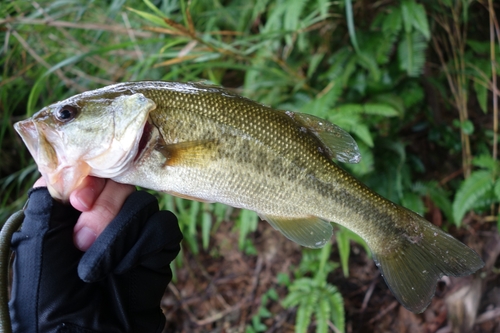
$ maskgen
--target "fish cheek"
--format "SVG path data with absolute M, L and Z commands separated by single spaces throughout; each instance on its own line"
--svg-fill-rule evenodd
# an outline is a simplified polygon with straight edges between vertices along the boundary
M 58 159 L 57 154 L 52 144 L 48 141 L 43 133 L 40 133 L 38 140 L 38 159 L 37 163 L 39 166 L 39 168 L 50 170 L 56 170 L 58 163 Z

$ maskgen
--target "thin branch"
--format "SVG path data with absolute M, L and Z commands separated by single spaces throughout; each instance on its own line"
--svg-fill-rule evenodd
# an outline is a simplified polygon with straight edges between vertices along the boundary
M 493 145 L 492 156 L 494 160 L 497 160 L 498 152 L 498 143 L 497 145 L 498 137 L 498 96 L 496 88 L 497 88 L 496 62 L 495 55 L 495 26 L 494 22 L 498 23 L 495 14 L 493 6 L 492 0 L 488 0 L 488 5 L 490 20 L 490 53 L 492 76 L 492 86 L 494 87 L 492 95 L 493 95 Z
M 33 50 L 22 36 L 15 30 L 11 30 L 12 35 L 15 37 L 28 53 L 39 63 L 45 67 L 49 70 L 53 67 L 48 63 Z M 67 85 L 65 86 L 71 87 L 80 92 L 87 90 L 87 89 L 74 82 L 74 81 L 66 77 L 60 69 L 58 69 L 53 72 Z M 6 26 L 10 29 L 12 28 L 9 25 Z
M 105 72 L 110 73 L 109 77 L 123 76 L 123 69 L 116 65 L 110 62 L 104 58 L 98 55 L 94 55 L 90 57 L 85 57 L 84 60 L 95 66 L 99 68 Z M 72 41 L 75 48 L 83 52 L 89 52 L 90 50 L 87 46 L 81 43 L 76 39 L 65 29 L 61 27 L 55 27 L 59 32 L 63 34 L 64 39 L 58 39 L 54 40 L 62 47 L 67 47 L 68 41 Z M 55 21 L 35 0 L 32 4 L 45 18 L 46 20 Z M 95 78 L 91 80 L 99 83 L 99 78 Z
M 134 31 L 131 27 L 131 25 L 126 12 L 122 12 L 122 18 L 127 29 L 130 40 L 134 43 L 134 47 L 138 57 L 142 62 L 144 60 L 144 56 L 143 53 L 137 44 L 137 40 L 136 40 Z

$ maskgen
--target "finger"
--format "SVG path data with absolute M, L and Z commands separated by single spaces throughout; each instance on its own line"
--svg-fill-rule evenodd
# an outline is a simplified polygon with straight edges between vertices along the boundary
M 118 213 L 127 197 L 135 191 L 135 186 L 120 184 L 110 180 L 106 180 L 103 190 L 98 196 L 90 209 L 86 211 L 82 212 L 74 229 L 74 243 L 80 250 L 85 251 L 92 245 L 95 240 Z
M 33 188 L 40 187 L 45 187 L 47 186 L 46 183 L 45 179 L 42 177 L 41 177 L 34 183 Z
M 70 202 L 73 207 L 78 210 L 84 212 L 89 211 L 94 205 L 97 199 L 101 194 L 106 184 L 106 180 L 105 179 L 93 177 L 90 176 L 85 178 L 80 186 L 70 194 Z

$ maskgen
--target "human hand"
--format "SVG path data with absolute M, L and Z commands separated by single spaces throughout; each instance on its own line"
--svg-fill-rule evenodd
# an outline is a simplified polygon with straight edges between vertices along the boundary
M 166 287 L 172 276 L 169 264 L 178 254 L 182 237 L 175 216 L 170 212 L 158 210 L 158 203 L 155 197 L 145 191 L 137 191 L 128 196 L 107 227 L 85 254 L 75 248 L 72 238 L 74 227 L 81 214 L 72 207 L 53 200 L 47 189 L 43 187 L 32 189 L 21 230 L 15 233 L 12 239 L 12 248 L 15 253 L 13 268 L 13 280 L 11 298 L 9 305 L 14 332 L 65 332 L 69 333 L 94 332 L 161 332 L 164 326 L 165 319 L 160 308 L 160 302 Z M 106 183 L 100 196 L 105 193 Z
M 87 251 L 97 238 L 116 215 L 122 206 L 126 198 L 135 191 L 135 186 L 117 183 L 109 179 L 103 179 L 89 176 L 85 178 L 81 185 L 74 191 L 70 194 L 70 203 L 76 209 L 82 212 L 74 228 L 73 240 L 76 247 L 82 251 Z M 46 183 L 44 179 L 40 177 L 35 183 L 33 187 L 45 187 Z

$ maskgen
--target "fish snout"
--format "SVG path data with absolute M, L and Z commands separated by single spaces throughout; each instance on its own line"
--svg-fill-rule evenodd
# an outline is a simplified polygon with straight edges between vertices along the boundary
M 38 130 L 33 120 L 31 118 L 15 123 L 14 126 L 15 129 L 21 137 L 24 142 L 28 148 L 29 151 L 35 160 L 36 162 L 38 159 L 39 139 L 39 135 Z

